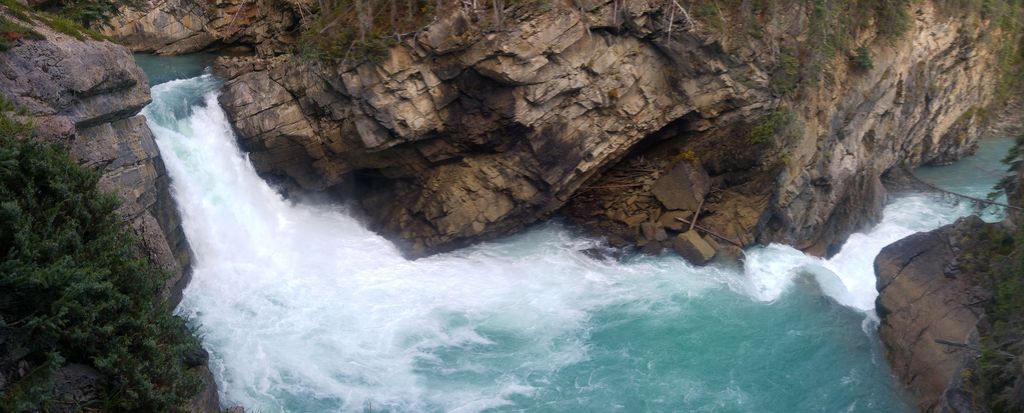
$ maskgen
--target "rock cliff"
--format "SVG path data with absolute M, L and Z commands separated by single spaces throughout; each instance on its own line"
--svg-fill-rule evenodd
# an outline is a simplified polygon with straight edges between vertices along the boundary
M 914 3 L 909 33 L 892 40 L 876 39 L 870 31 L 855 34 L 858 42 L 870 46 L 873 65 L 859 68 L 841 55 L 823 67 L 829 75 L 795 92 L 780 92 L 778 76 L 791 57 L 786 47 L 811 34 L 804 2 L 787 3 L 765 16 L 758 36 L 686 19 L 671 2 L 601 2 L 588 8 L 513 7 L 500 30 L 479 22 L 481 16 L 460 11 L 444 15 L 391 50 L 382 62 L 351 67 L 289 58 L 221 58 L 216 71 L 228 79 L 221 99 L 258 171 L 302 190 L 356 194 L 373 228 L 402 241 L 413 255 L 437 252 L 510 233 L 560 210 L 582 229 L 610 237 L 614 244 L 643 246 L 653 252 L 672 245 L 693 245 L 664 221 L 695 214 L 702 241 L 727 253 L 756 242 L 785 242 L 821 256 L 833 252 L 848 234 L 877 219 L 886 195 L 879 177 L 896 166 L 951 161 L 972 151 L 999 73 L 985 27 L 972 18 L 943 15 L 931 2 Z M 694 163 L 709 177 L 709 189 L 698 208 L 666 205 L 657 195 L 657 181 L 683 161 Z M 694 192 L 687 181 L 665 184 Z
M 17 40 L 13 47 L 0 53 L 0 96 L 28 112 L 35 125 L 36 137 L 65 146 L 72 158 L 82 164 L 101 172 L 100 187 L 119 196 L 123 202 L 119 212 L 141 242 L 150 259 L 172 274 L 160 293 L 173 308 L 181 298 L 181 291 L 188 282 L 191 253 L 181 227 L 181 221 L 169 192 L 169 181 L 151 132 L 139 112 L 150 100 L 148 81 L 127 48 L 105 41 L 83 40 L 53 30 L 46 25 L 37 24 L 33 27 L 45 40 Z M 192 407 L 194 411 L 220 411 L 212 377 L 204 365 L 198 365 L 208 383 L 208 390 Z
M 933 231 L 912 235 L 884 248 L 874 261 L 879 295 L 876 302 L 876 310 L 880 319 L 879 335 L 886 349 L 888 359 L 896 375 L 912 392 L 922 412 L 965 412 L 986 411 L 981 394 L 977 394 L 978 360 L 981 355 L 980 338 L 986 335 L 991 326 L 987 313 L 992 301 L 991 281 L 986 277 L 995 258 L 992 252 L 1012 246 L 1012 228 L 1006 223 L 988 224 L 972 216 Z
M 123 13 L 99 29 L 103 34 L 115 38 L 120 43 L 137 52 L 150 52 L 163 55 L 176 55 L 229 46 L 251 49 L 261 55 L 271 55 L 283 52 L 294 40 L 294 27 L 298 22 L 297 0 L 220 0 L 216 1 L 188 0 L 146 0 L 136 7 L 124 9 Z

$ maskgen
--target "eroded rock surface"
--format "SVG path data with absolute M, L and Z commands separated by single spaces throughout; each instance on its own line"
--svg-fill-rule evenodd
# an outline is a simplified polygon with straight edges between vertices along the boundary
M 114 17 L 112 21 L 100 28 L 101 32 L 137 52 L 150 52 L 163 55 L 176 55 L 196 52 L 215 47 L 235 45 L 254 49 L 256 53 L 273 55 L 282 52 L 294 39 L 294 27 L 298 22 L 298 15 L 294 5 L 298 0 L 225 0 L 217 1 L 195 0 L 148 0 L 136 7 L 124 8 L 122 15 Z
M 384 62 L 354 67 L 299 62 L 285 57 L 220 59 L 216 70 L 228 79 L 221 99 L 257 169 L 266 176 L 307 191 L 345 191 L 359 198 L 373 228 L 403 242 L 413 255 L 437 252 L 512 232 L 561 210 L 576 224 L 619 244 L 667 248 L 672 242 L 645 239 L 640 225 L 648 221 L 670 231 L 659 219 L 667 211 L 688 211 L 698 216 L 701 234 L 715 233 L 716 243 L 732 248 L 759 242 L 783 242 L 823 256 L 834 251 L 846 236 L 877 219 L 886 195 L 878 177 L 896 166 L 948 161 L 972 152 L 981 124 L 975 109 L 988 106 L 996 80 L 995 59 L 978 28 L 966 19 L 938 15 L 931 2 L 914 3 L 914 25 L 907 35 L 892 42 L 861 39 L 872 46 L 874 69 L 857 71 L 840 61 L 831 68 L 833 79 L 786 98 L 775 91 L 770 78 L 779 60 L 778 46 L 805 32 L 807 21 L 777 14 L 765 23 L 763 38 L 736 38 L 690 26 L 678 14 L 669 35 L 670 10 L 659 4 L 634 1 L 614 15 L 610 1 L 582 10 L 559 8 L 516 9 L 501 30 L 484 30 L 473 15 L 450 13 L 393 49 Z M 691 205 L 666 205 L 655 196 L 655 183 L 682 159 L 692 159 L 710 176 L 708 187 L 680 188 L 679 194 L 708 194 L 699 215 Z M 788 119 L 765 139 L 750 132 L 767 119 Z

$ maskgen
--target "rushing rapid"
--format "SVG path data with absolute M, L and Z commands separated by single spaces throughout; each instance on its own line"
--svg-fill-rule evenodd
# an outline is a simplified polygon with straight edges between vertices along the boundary
M 262 412 L 387 411 L 525 411 L 894 412 L 910 410 L 883 360 L 873 326 L 874 277 L 871 263 L 882 246 L 916 231 L 932 229 L 971 212 L 969 208 L 923 194 L 896 199 L 886 210 L 884 221 L 870 232 L 854 236 L 831 261 L 809 257 L 791 248 L 775 245 L 749 250 L 743 270 L 717 266 L 696 269 L 675 256 L 637 257 L 618 262 L 595 259 L 582 252 L 599 242 L 574 236 L 556 223 L 546 223 L 507 239 L 413 261 L 405 260 L 394 246 L 358 223 L 342 208 L 286 201 L 261 179 L 236 144 L 230 125 L 217 102 L 217 79 L 205 75 L 154 86 L 152 103 L 145 111 L 173 181 L 173 189 L 195 257 L 193 280 L 178 311 L 200 326 L 224 403 Z

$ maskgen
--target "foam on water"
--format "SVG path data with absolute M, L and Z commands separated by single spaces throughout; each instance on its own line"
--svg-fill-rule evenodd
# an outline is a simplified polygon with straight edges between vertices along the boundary
M 543 411 L 647 410 L 728 411 L 906 411 L 907 405 L 890 378 L 872 332 L 860 330 L 875 297 L 871 260 L 881 247 L 912 232 L 950 222 L 967 211 L 924 195 L 901 198 L 887 208 L 885 221 L 871 232 L 853 236 L 839 255 L 828 261 L 809 257 L 791 248 L 776 245 L 750 250 L 743 271 L 722 267 L 694 268 L 675 256 L 639 257 L 620 262 L 596 260 L 582 252 L 598 242 L 575 237 L 553 222 L 507 239 L 414 261 L 404 260 L 392 244 L 364 228 L 341 208 L 291 203 L 261 180 L 235 143 L 232 131 L 216 99 L 217 80 L 209 75 L 153 87 L 154 102 L 145 110 L 170 174 L 187 236 L 195 253 L 194 275 L 179 310 L 200 325 L 224 401 L 258 411 L 449 411 L 520 410 Z

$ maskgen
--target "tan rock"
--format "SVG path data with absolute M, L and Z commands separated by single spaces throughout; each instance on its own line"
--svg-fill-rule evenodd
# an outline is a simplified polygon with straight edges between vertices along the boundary
M 871 48 L 875 69 L 861 74 L 836 69 L 834 81 L 808 86 L 806 98 L 781 105 L 771 80 L 781 50 L 793 46 L 789 36 L 771 36 L 712 48 L 695 46 L 723 41 L 701 30 L 665 32 L 666 2 L 631 2 L 612 20 L 614 3 L 602 3 L 583 14 L 552 7 L 509 16 L 501 31 L 487 31 L 455 12 L 438 18 L 418 35 L 393 47 L 381 62 L 354 67 L 306 64 L 297 59 L 250 61 L 229 71 L 240 78 L 247 69 L 264 72 L 277 86 L 254 78 L 227 81 L 224 94 L 247 100 L 242 82 L 267 89 L 247 96 L 275 96 L 278 85 L 290 94 L 288 107 L 300 109 L 307 122 L 267 101 L 248 107 L 221 100 L 259 172 L 285 178 L 305 190 L 321 191 L 372 176 L 377 177 L 362 203 L 373 229 L 418 247 L 414 254 L 431 253 L 506 234 L 555 213 L 604 171 L 613 171 L 625 158 L 650 156 L 648 142 L 695 149 L 702 165 L 678 164 L 651 185 L 655 198 L 670 209 L 694 209 L 708 193 L 707 167 L 722 190 L 710 202 L 704 223 L 746 245 L 758 240 L 792 244 L 802 248 L 833 245 L 878 216 L 878 175 L 896 166 L 954 159 L 968 152 L 977 138 L 980 118 L 970 115 L 993 101 L 996 54 L 967 19 L 951 20 L 936 11 L 932 2 L 915 3 L 915 17 L 907 34 L 889 45 Z M 260 33 L 274 30 L 234 28 L 222 18 L 210 24 L 240 42 L 256 41 L 257 55 L 269 56 L 274 43 Z M 752 143 L 746 132 L 778 112 L 790 113 L 794 121 L 776 132 L 770 142 Z M 646 178 L 635 178 L 629 190 L 608 191 L 605 209 L 626 207 Z M 808 21 L 783 18 L 767 22 L 766 33 L 803 32 Z M 495 220 L 481 217 L 481 203 L 495 202 L 509 196 L 512 206 Z M 242 13 L 247 22 L 258 23 L 260 9 L 290 0 L 257 0 Z M 620 30 L 586 31 L 587 27 L 615 24 Z M 637 197 L 636 208 L 645 209 L 646 192 Z M 250 120 L 265 109 L 275 116 Z M 224 0 L 226 11 L 243 0 Z M 297 121 L 280 127 L 269 120 Z M 677 152 L 658 159 L 675 159 Z
M 651 191 L 655 196 L 668 210 L 685 210 L 696 211 L 700 206 L 701 202 L 710 190 L 710 179 L 706 171 L 698 165 L 686 160 L 676 163 L 669 172 L 659 178 L 654 184 Z
M 684 223 L 679 219 L 688 220 L 694 215 L 692 211 L 670 210 L 665 212 L 659 217 L 658 222 L 664 228 L 675 231 L 684 231 L 689 225 Z
M 716 252 L 713 247 L 706 242 L 696 231 L 689 231 L 678 235 L 673 240 L 673 249 L 680 255 L 692 264 L 700 266 L 706 264 L 714 257 Z
M 642 213 L 638 214 L 632 215 L 626 217 L 621 221 L 629 227 L 636 227 L 648 220 L 648 217 L 646 213 Z

